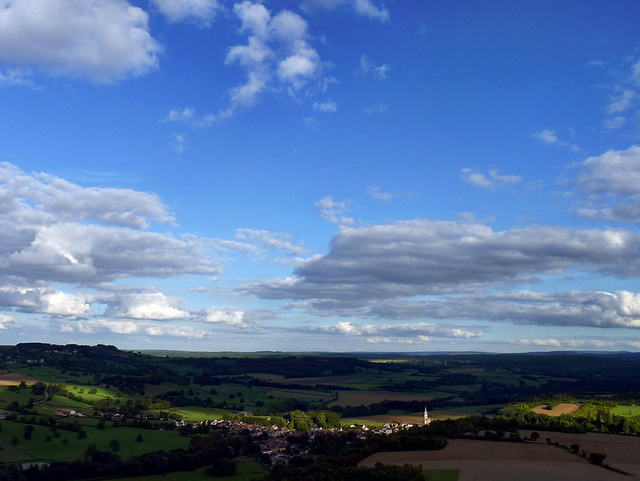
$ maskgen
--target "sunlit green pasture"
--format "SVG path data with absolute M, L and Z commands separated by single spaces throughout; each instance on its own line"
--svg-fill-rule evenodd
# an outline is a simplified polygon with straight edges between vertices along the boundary
M 34 430 L 31 439 L 24 439 L 24 432 L 26 424 L 6 421 L 0 421 L 2 428 L 0 435 L 0 444 L 4 449 L 0 451 L 0 462 L 7 462 L 34 459 L 49 459 L 58 461 L 67 461 L 83 458 L 86 450 L 91 445 L 96 445 L 97 450 L 110 451 L 110 440 L 117 439 L 120 443 L 120 450 L 116 453 L 124 459 L 159 449 L 167 450 L 188 447 L 189 439 L 173 431 L 150 430 L 127 427 L 107 427 L 103 431 L 91 426 L 82 427 L 86 432 L 86 439 L 80 439 L 77 433 L 59 428 L 55 432 L 48 427 L 33 425 Z M 143 442 L 137 441 L 138 435 L 142 435 Z M 12 443 L 15 436 L 17 444 Z
M 224 414 L 227 414 L 231 412 L 217 409 L 210 409 L 198 407 L 179 407 L 171 410 L 171 412 L 175 413 L 186 421 L 193 422 L 199 422 L 203 421 L 222 418 Z
M 109 397 L 115 400 L 120 399 L 122 403 L 130 399 L 134 402 L 137 396 L 123 394 L 115 390 L 109 389 L 102 387 L 89 385 L 75 384 L 66 384 L 66 389 L 73 394 L 82 398 L 85 402 L 89 403 L 103 400 Z M 94 389 L 96 393 L 92 393 Z
M 629 417 L 636 416 L 640 415 L 640 406 L 632 405 L 619 405 L 611 410 L 614 415 Z

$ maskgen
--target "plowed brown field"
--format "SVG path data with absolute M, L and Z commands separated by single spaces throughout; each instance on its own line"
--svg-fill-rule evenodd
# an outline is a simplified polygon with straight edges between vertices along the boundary
M 592 433 L 578 434 L 538 431 L 540 435 L 538 443 L 544 443 L 548 437 L 553 443 L 557 442 L 561 445 L 569 447 L 574 444 L 580 445 L 580 451 L 584 450 L 588 453 L 603 453 L 607 455 L 604 461 L 604 463 L 621 470 L 640 477 L 640 437 Z M 530 436 L 531 431 L 521 431 L 521 436 Z
M 421 465 L 424 470 L 449 469 L 461 469 L 459 481 L 537 481 L 541 479 L 552 480 L 609 481 L 634 479 L 628 476 L 590 464 L 583 459 L 564 450 L 544 443 L 514 443 L 455 439 L 449 441 L 449 445 L 444 450 L 438 451 L 395 452 L 377 453 L 363 460 L 359 465 L 371 467 L 377 463 L 402 465 L 406 464 Z

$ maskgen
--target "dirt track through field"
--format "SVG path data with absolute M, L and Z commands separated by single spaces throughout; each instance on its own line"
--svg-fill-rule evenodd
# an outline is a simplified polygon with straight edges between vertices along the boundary
M 359 465 L 372 467 L 377 463 L 402 465 L 406 463 L 422 466 L 424 470 L 441 469 L 461 469 L 459 481 L 537 481 L 541 479 L 556 480 L 604 481 L 627 480 L 632 478 L 601 467 L 591 465 L 583 459 L 557 447 L 541 443 L 514 443 L 453 439 L 444 450 L 438 451 L 396 452 L 377 453 L 362 461 Z

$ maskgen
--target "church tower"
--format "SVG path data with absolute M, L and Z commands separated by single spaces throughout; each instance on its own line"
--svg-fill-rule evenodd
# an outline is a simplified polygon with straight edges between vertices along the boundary
M 431 419 L 429 417 L 428 412 L 426 407 L 425 405 L 423 421 L 423 425 L 427 425 L 431 423 Z

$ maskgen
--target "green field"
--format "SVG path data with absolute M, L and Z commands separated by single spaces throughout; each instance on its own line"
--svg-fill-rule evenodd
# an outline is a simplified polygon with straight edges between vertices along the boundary
M 256 481 L 262 479 L 268 472 L 266 467 L 248 458 L 240 458 L 237 475 L 228 477 L 219 477 L 213 478 L 204 474 L 205 468 L 196 470 L 192 472 L 183 472 L 169 473 L 162 475 L 147 476 L 128 478 L 118 478 L 118 481 L 210 481 L 214 479 L 220 481 Z M 433 478 L 433 481 L 450 481 L 448 478 Z M 451 481 L 455 481 L 458 478 L 451 478 Z
M 425 481 L 458 481 L 460 473 L 460 469 L 447 469 L 443 470 L 432 470 L 424 471 L 423 474 Z
M 221 418 L 229 412 L 215 409 L 210 409 L 198 407 L 181 407 L 173 409 L 170 411 L 178 415 L 188 422 L 198 422 Z
M 619 405 L 611 410 L 614 415 L 627 417 L 636 416 L 640 415 L 640 406 L 632 405 Z
M 8 462 L 35 459 L 49 459 L 59 461 L 69 461 L 83 458 L 86 450 L 91 445 L 96 445 L 97 450 L 110 451 L 110 440 L 117 439 L 120 443 L 120 449 L 118 454 L 124 459 L 159 449 L 168 450 L 188 447 L 190 439 L 172 431 L 149 430 L 128 427 L 108 428 L 101 430 L 91 426 L 85 426 L 86 438 L 81 440 L 76 432 L 60 429 L 55 432 L 47 427 L 35 425 L 31 440 L 24 439 L 23 435 L 26 424 L 7 421 L 0 421 L 0 446 L 5 449 L 0 450 L 0 462 Z M 140 434 L 143 438 L 142 443 L 136 440 Z M 17 444 L 12 443 L 14 438 L 18 440 Z

